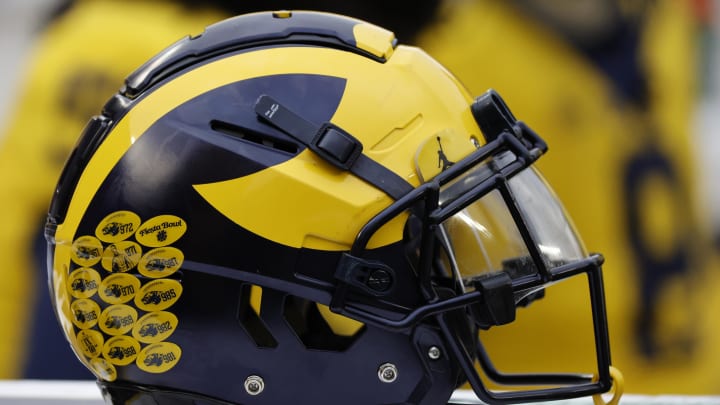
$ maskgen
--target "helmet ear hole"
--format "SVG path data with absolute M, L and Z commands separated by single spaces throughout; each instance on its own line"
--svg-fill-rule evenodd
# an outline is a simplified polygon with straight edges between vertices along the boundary
M 364 327 L 363 323 L 339 314 L 332 312 L 328 306 L 319 303 L 315 303 L 320 314 L 324 319 L 335 334 L 342 336 L 346 336 L 350 337 L 356 335 Z
M 283 313 L 288 324 L 305 347 L 309 349 L 331 351 L 344 351 L 362 334 L 365 329 L 364 325 L 351 319 L 335 314 L 328 317 L 329 309 L 324 315 L 319 308 L 319 304 L 294 296 L 286 296 Z M 353 332 L 349 335 L 344 335 L 336 332 L 341 332 L 342 328 L 338 324 L 345 323 L 345 332 Z M 336 324 L 331 326 L 330 321 Z
M 258 347 L 265 348 L 272 348 L 277 347 L 278 343 L 260 317 L 260 310 L 262 299 L 262 288 L 256 285 L 244 284 L 241 289 L 240 297 L 238 307 L 237 318 L 243 328 Z

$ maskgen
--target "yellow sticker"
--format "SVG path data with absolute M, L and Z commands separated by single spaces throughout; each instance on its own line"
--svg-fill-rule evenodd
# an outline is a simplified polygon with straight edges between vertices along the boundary
M 86 235 L 78 238 L 73 242 L 71 252 L 72 261 L 83 267 L 90 267 L 99 262 L 102 256 L 103 250 L 102 243 L 95 237 Z
M 148 312 L 153 311 L 160 311 L 168 308 L 178 300 L 182 292 L 182 285 L 177 280 L 169 279 L 158 279 L 145 284 L 135 296 L 134 301 L 137 307 Z
M 160 215 L 150 219 L 141 225 L 135 237 L 138 242 L 146 246 L 153 247 L 158 247 L 167 246 L 178 240 L 187 230 L 187 226 L 184 220 L 174 215 Z
M 117 372 L 115 366 L 102 357 L 98 357 L 90 360 L 89 364 L 92 370 L 97 377 L 103 380 L 110 382 L 114 381 L 117 377 Z
M 131 306 L 119 304 L 121 305 L 112 305 L 104 309 L 100 315 L 99 326 L 102 331 L 112 336 L 122 335 L 130 331 L 134 325 L 138 315 L 136 310 Z
M 171 369 L 179 362 L 181 355 L 181 350 L 179 346 L 170 342 L 164 342 L 150 345 L 144 348 L 136 360 L 136 365 L 142 370 L 151 373 L 163 373 Z
M 70 306 L 73 315 L 72 317 L 72 321 L 74 325 L 81 329 L 87 329 L 92 327 L 97 324 L 100 313 L 100 308 L 97 303 L 90 299 L 77 299 L 72 302 Z
M 172 247 L 160 247 L 152 250 L 146 253 L 141 259 L 138 265 L 139 272 L 144 275 L 151 278 L 160 278 L 169 276 L 180 268 L 184 259 L 184 255 L 179 249 Z
M 99 295 L 102 300 L 110 304 L 121 304 L 130 301 L 135 295 L 140 288 L 140 282 L 137 277 L 131 274 L 120 273 L 110 275 L 101 281 Z
M 135 267 L 138 263 L 142 254 L 142 248 L 137 243 L 130 241 L 122 241 L 109 245 L 103 252 L 101 263 L 103 268 L 108 271 L 113 273 L 126 272 Z
M 96 228 L 95 233 L 97 237 L 104 242 L 113 243 L 125 240 L 136 232 L 140 223 L 140 217 L 135 213 L 128 211 L 116 211 L 103 219 Z
M 98 290 L 101 280 L 99 273 L 91 268 L 82 267 L 77 269 L 70 274 L 67 280 L 69 291 L 72 296 L 76 298 L 88 298 L 94 295 Z
M 107 359 L 110 363 L 121 366 L 127 365 L 133 362 L 140 352 L 140 345 L 136 340 L 129 336 L 120 335 L 110 338 L 104 345 L 102 353 L 105 359 Z
M 78 332 L 76 344 L 79 346 L 78 348 L 83 354 L 89 358 L 93 358 L 99 356 L 103 347 L 104 339 L 102 334 L 98 331 L 90 329 L 83 329 Z
M 132 330 L 132 336 L 139 341 L 143 343 L 156 343 L 167 339 L 175 330 L 178 324 L 178 319 L 174 314 L 164 311 L 152 312 L 145 315 L 138 320 Z

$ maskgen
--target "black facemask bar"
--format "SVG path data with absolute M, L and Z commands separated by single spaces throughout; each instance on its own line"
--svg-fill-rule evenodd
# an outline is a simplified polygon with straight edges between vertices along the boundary
M 604 259 L 598 254 L 552 268 L 545 261 L 507 182 L 515 175 L 527 168 L 547 150 L 545 142 L 524 123 L 516 121 L 498 94 L 491 91 L 475 100 L 472 111 L 488 142 L 470 155 L 441 172 L 431 180 L 412 190 L 367 223 L 358 234 L 353 246 L 340 265 L 337 274 L 346 274 L 349 267 L 372 267 L 373 263 L 361 260 L 371 236 L 394 217 L 408 211 L 421 218 L 422 228 L 419 245 L 420 255 L 416 266 L 422 292 L 428 302 L 398 320 L 391 320 L 371 313 L 345 300 L 351 284 L 341 282 L 335 290 L 330 307 L 334 311 L 373 325 L 392 330 L 406 330 L 431 317 L 440 328 L 454 357 L 458 361 L 475 393 L 482 400 L 489 403 L 511 403 L 567 399 L 607 392 L 612 387 L 610 350 L 601 266 Z M 497 371 L 480 340 L 476 338 L 476 347 L 468 347 L 455 332 L 448 315 L 450 311 L 464 308 L 477 319 L 475 308 L 482 308 L 482 319 L 475 321 L 483 327 L 513 322 L 515 315 L 515 297 L 523 292 L 537 290 L 548 284 L 583 273 L 587 274 L 593 320 L 597 370 L 597 376 L 568 373 L 542 374 L 507 374 Z M 442 223 L 493 190 L 499 191 L 524 241 L 537 272 L 512 278 L 503 272 L 476 281 L 474 291 L 463 293 L 451 298 L 441 299 L 435 294 L 433 278 L 434 270 L 433 260 L 439 247 L 437 232 Z M 515 158 L 506 164 L 494 167 L 494 173 L 477 182 L 445 204 L 440 202 L 441 188 L 487 160 L 509 151 Z M 496 392 L 487 389 L 475 367 L 476 358 L 487 378 L 503 386 L 549 386 L 553 388 Z

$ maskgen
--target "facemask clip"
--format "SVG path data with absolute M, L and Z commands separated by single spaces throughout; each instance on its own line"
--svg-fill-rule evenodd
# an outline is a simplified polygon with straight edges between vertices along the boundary
M 505 273 L 499 273 L 473 280 L 473 284 L 476 290 L 482 292 L 483 302 L 471 306 L 471 310 L 476 323 L 481 329 L 488 329 L 492 326 L 508 324 L 514 321 L 516 316 L 516 308 L 511 277 Z

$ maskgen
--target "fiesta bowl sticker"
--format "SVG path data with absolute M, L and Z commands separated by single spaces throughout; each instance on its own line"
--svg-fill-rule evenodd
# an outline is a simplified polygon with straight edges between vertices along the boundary
M 94 295 L 98 290 L 101 280 L 99 273 L 93 269 L 84 267 L 77 269 L 70 274 L 67 280 L 69 291 L 72 296 L 76 298 L 88 298 Z
M 90 267 L 99 262 L 102 256 L 103 250 L 102 243 L 96 237 L 86 235 L 78 238 L 72 243 L 71 254 L 72 261 L 81 266 L 86 267 Z
M 73 301 L 70 306 L 72 313 L 72 321 L 74 325 L 81 329 L 87 329 L 92 327 L 97 324 L 100 313 L 100 308 L 98 304 L 92 300 L 88 299 L 79 299 Z
M 83 329 L 78 332 L 76 339 L 77 339 L 76 343 L 83 354 L 89 358 L 93 358 L 99 356 L 103 347 L 104 339 L 102 334 L 98 331 L 90 329 Z
M 138 269 L 140 273 L 147 277 L 154 278 L 160 278 L 170 276 L 181 267 L 184 257 L 183 253 L 179 249 L 171 247 L 162 247 L 151 250 L 143 256 L 138 264 Z
M 127 336 L 116 336 L 109 339 L 105 344 L 102 351 L 103 356 L 111 363 L 116 365 L 123 366 L 132 363 L 140 352 L 140 345 L 134 338 Z
M 103 268 L 108 271 L 113 273 L 126 272 L 136 266 L 140 259 L 142 254 L 142 249 L 137 243 L 130 241 L 122 241 L 109 245 L 103 252 L 101 263 Z
M 134 213 L 129 211 L 117 211 L 105 217 L 97 226 L 95 231 L 96 237 L 105 242 L 112 243 L 118 242 L 126 239 L 135 233 L 140 223 L 140 217 Z
M 110 304 L 120 304 L 125 303 L 131 300 L 140 288 L 140 282 L 137 277 L 131 274 L 120 273 L 118 274 L 113 274 L 103 279 L 100 285 L 99 295 L 102 300 Z
M 153 311 L 160 311 L 168 308 L 178 300 L 182 292 L 182 285 L 177 280 L 169 279 L 158 279 L 145 284 L 135 296 L 134 301 L 137 307 L 148 312 Z
M 89 364 L 93 372 L 101 379 L 110 382 L 114 381 L 117 377 L 117 373 L 116 369 L 112 364 L 102 357 L 98 357 L 90 360 Z
M 136 360 L 136 365 L 142 370 L 151 373 L 162 373 L 167 371 L 174 367 L 178 362 L 181 356 L 181 350 L 179 346 L 173 343 L 167 342 L 163 342 L 161 343 L 153 344 L 146 347 L 142 350 Z
M 140 226 L 135 236 L 136 240 L 143 245 L 151 247 L 160 247 L 170 245 L 179 239 L 187 230 L 187 226 L 184 220 L 178 217 L 171 215 L 159 215 L 148 220 Z
M 174 331 L 178 324 L 178 319 L 174 314 L 164 311 L 149 313 L 140 318 L 132 329 L 132 336 L 139 341 L 143 343 L 156 343 L 167 339 Z
M 126 305 L 113 305 L 104 309 L 100 315 L 99 326 L 102 331 L 113 336 L 125 334 L 131 330 L 137 318 L 137 312 L 133 307 Z

